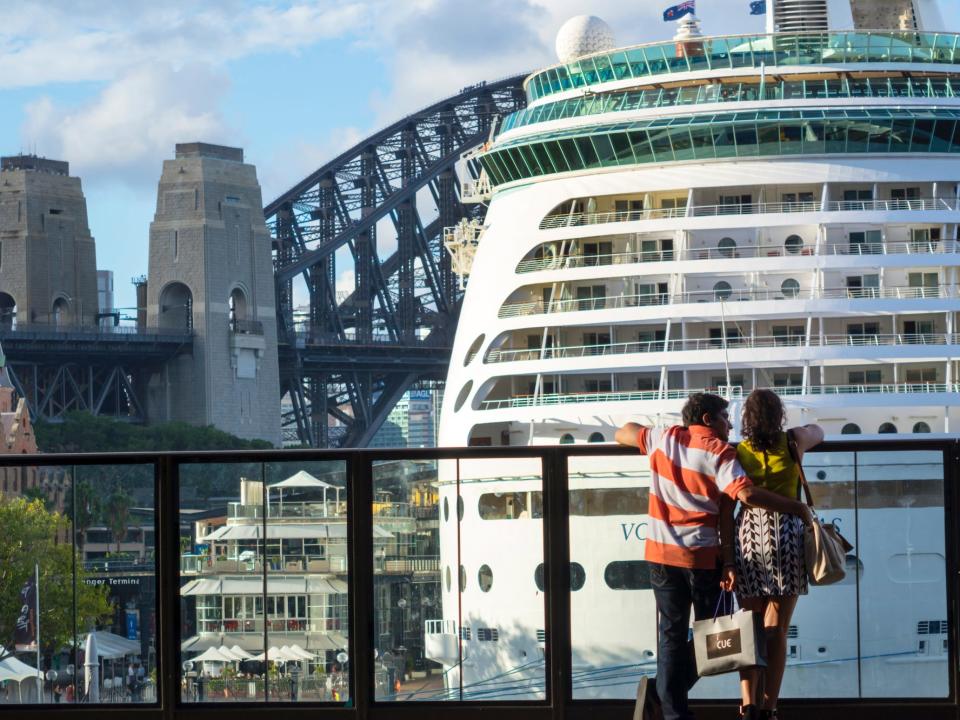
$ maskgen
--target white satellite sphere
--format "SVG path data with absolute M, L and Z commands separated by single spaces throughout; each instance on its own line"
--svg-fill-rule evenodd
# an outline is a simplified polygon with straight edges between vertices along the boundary
M 581 15 L 568 19 L 559 30 L 556 40 L 556 49 L 559 60 L 563 63 L 571 62 L 582 56 L 614 49 L 616 45 L 613 32 L 609 25 L 599 17 L 587 15 Z

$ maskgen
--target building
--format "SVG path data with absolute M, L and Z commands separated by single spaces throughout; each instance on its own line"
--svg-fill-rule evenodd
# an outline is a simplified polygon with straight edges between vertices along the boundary
M 14 324 L 84 325 L 94 323 L 98 311 L 95 241 L 89 230 L 86 203 L 79 178 L 69 176 L 69 163 L 28 155 L 0 158 L 0 324 L 9 327 Z
M 101 327 L 110 327 L 119 323 L 119 317 L 101 317 L 107 314 L 114 312 L 114 276 L 113 271 L 107 270 L 97 270 L 97 281 L 98 303 L 100 316 L 100 323 Z
M 427 389 L 409 390 L 397 403 L 371 443 L 370 447 L 437 447 L 437 419 L 439 412 L 438 391 Z

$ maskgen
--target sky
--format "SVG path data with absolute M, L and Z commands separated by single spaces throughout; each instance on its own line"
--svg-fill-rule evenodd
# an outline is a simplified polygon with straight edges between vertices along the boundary
M 173 156 L 175 143 L 201 141 L 243 147 L 246 161 L 255 164 L 267 203 L 338 153 L 408 113 L 449 96 L 466 85 L 525 72 L 556 62 L 554 39 L 565 19 L 584 13 L 600 16 L 610 24 L 620 45 L 671 38 L 674 25 L 662 22 L 661 13 L 674 0 L 595 0 L 588 4 L 566 0 L 325 0 L 314 1 L 190 0 L 0 0 L 0 155 L 30 152 L 70 162 L 71 174 L 81 178 L 87 201 L 90 229 L 97 242 L 98 268 L 114 271 L 117 307 L 132 307 L 135 295 L 129 279 L 147 273 L 147 246 L 162 161 Z M 749 15 L 749 0 L 697 0 L 697 12 L 705 34 L 763 32 L 764 18 Z M 938 0 L 947 30 L 960 30 L 960 1 Z M 338 284 L 352 286 L 352 272 L 345 268 Z

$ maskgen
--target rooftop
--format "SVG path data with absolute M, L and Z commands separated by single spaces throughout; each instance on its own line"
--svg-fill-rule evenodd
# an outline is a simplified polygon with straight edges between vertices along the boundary
M 69 163 L 65 161 L 53 160 L 30 154 L 25 155 L 21 154 L 20 155 L 0 157 L 0 171 L 17 170 L 28 170 L 53 174 L 64 175 L 69 175 Z
M 175 155 L 176 159 L 187 158 L 202 157 L 219 159 L 241 163 L 243 162 L 243 152 L 242 148 L 236 148 L 225 146 L 199 142 L 192 143 L 178 143 L 175 147 Z

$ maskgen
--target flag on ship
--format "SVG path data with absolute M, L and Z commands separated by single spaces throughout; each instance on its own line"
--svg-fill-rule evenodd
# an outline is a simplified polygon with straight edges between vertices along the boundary
M 752 0 L 750 3 L 750 15 L 762 15 L 766 14 L 766 0 Z
M 668 8 L 664 11 L 663 16 L 664 21 L 671 21 L 676 20 L 688 14 L 695 14 L 695 0 L 686 0 L 679 4 Z

